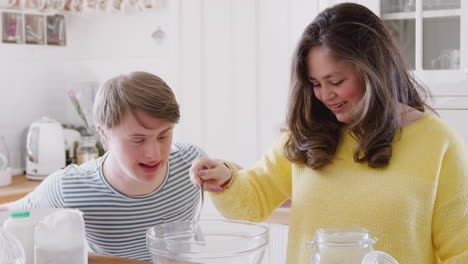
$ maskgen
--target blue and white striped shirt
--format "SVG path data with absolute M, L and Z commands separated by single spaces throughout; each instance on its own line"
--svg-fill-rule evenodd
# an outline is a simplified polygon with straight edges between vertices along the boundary
M 196 158 L 205 154 L 197 147 L 188 144 L 174 143 L 170 152 L 168 171 L 165 180 L 159 188 L 150 194 L 142 196 L 128 196 L 111 187 L 104 178 L 102 172 L 102 164 L 107 155 L 85 163 L 80 166 L 72 165 L 50 175 L 31 193 L 20 200 L 20 207 L 25 209 L 30 208 L 69 208 L 78 209 L 83 212 L 87 238 L 89 246 L 94 252 L 104 254 L 142 260 L 151 261 L 150 255 L 146 247 L 146 230 L 155 225 L 166 222 L 192 220 L 199 198 L 199 191 L 191 184 L 188 173 L 191 163 Z

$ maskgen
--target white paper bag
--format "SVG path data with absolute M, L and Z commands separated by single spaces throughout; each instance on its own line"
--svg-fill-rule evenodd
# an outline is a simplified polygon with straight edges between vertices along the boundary
M 56 212 L 42 218 L 36 228 L 35 233 L 35 264 L 87 264 L 88 262 L 87 252 L 85 238 L 85 231 L 84 222 L 81 211 L 77 210 L 66 210 L 62 211 Z

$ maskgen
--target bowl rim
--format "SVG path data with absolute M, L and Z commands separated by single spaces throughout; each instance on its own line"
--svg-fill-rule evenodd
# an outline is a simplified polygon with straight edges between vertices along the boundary
M 269 226 L 262 222 L 258 223 L 247 221 L 241 220 L 219 219 L 201 219 L 200 222 L 225 222 L 237 224 L 246 224 L 259 227 L 263 230 L 262 231 L 254 235 L 242 237 L 242 239 L 258 237 L 265 237 L 264 242 L 254 247 L 245 250 L 239 251 L 225 251 L 218 253 L 196 253 L 188 251 L 189 252 L 178 252 L 183 253 L 185 257 L 196 257 L 209 259 L 214 258 L 237 256 L 249 254 L 259 249 L 264 248 L 269 244 Z M 163 250 L 151 248 L 148 245 L 148 238 L 155 239 L 152 241 L 167 242 L 171 242 L 186 245 L 199 245 L 204 243 L 202 242 L 192 241 L 186 242 L 169 239 L 158 238 L 149 233 L 156 227 L 164 225 L 174 225 L 178 223 L 183 223 L 192 224 L 195 222 L 189 220 L 185 221 L 176 221 L 168 223 L 159 224 L 152 227 L 148 228 L 146 233 L 147 241 L 147 247 L 150 252 L 156 254 L 161 253 L 165 256 L 177 253 L 169 250 Z

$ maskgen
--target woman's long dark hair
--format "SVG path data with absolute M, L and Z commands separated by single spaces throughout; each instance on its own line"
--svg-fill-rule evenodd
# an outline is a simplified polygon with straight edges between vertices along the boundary
M 352 121 L 349 125 L 349 132 L 359 142 L 353 157 L 356 162 L 367 162 L 371 168 L 383 167 L 388 164 L 392 154 L 392 143 L 397 131 L 401 126 L 400 109 L 402 103 L 423 112 L 428 108 L 423 99 L 430 94 L 413 76 L 381 20 L 366 7 L 351 3 L 345 3 L 336 5 L 321 12 L 305 30 L 297 46 L 292 64 L 291 88 L 288 105 L 287 124 L 290 134 L 284 148 L 286 156 L 292 163 L 303 164 L 315 169 L 319 169 L 332 162 L 339 143 L 343 124 L 338 121 L 333 113 L 328 109 L 315 97 L 312 86 L 308 78 L 307 56 L 311 48 L 320 46 L 340 60 L 353 64 L 357 73 L 365 85 L 363 98 L 354 111 Z

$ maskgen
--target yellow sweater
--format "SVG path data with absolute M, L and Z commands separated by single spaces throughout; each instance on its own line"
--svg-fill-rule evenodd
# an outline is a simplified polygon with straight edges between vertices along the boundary
M 374 169 L 365 164 L 356 163 L 353 159 L 353 148 L 357 142 L 344 132 L 333 163 L 320 170 L 315 170 L 290 163 L 283 154 L 283 147 L 286 137 L 284 133 L 271 150 L 253 169 L 239 171 L 231 187 L 222 193 L 211 195 L 215 206 L 225 217 L 259 222 L 265 220 L 275 208 L 288 198 L 292 199 L 287 260 L 289 264 L 309 263 L 312 249 L 305 246 L 306 242 L 312 240 L 316 230 L 323 227 L 338 226 L 357 226 L 367 228 L 372 236 L 379 239 L 374 248 L 388 253 L 397 259 L 400 264 L 453 263 L 468 263 L 468 158 L 462 139 L 448 126 L 433 114 L 425 114 L 421 119 L 403 129 L 401 136 L 396 138 L 393 147 L 393 153 L 389 166 L 382 169 Z

